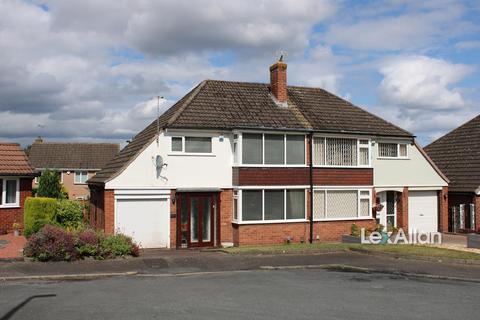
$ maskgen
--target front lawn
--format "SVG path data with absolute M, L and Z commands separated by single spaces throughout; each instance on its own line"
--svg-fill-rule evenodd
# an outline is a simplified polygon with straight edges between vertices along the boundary
M 267 254 L 290 253 L 324 252 L 341 251 L 347 251 L 380 252 L 405 256 L 455 259 L 470 260 L 480 260 L 480 254 L 470 252 L 426 246 L 416 245 L 392 245 L 394 244 L 384 245 L 356 244 L 339 243 L 316 243 L 312 244 L 291 244 L 264 246 L 245 246 L 222 249 L 226 252 L 232 254 Z

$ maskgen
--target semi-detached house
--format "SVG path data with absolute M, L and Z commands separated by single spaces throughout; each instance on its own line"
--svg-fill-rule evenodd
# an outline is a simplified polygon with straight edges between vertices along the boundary
M 287 86 L 287 64 L 279 61 L 270 67 L 270 84 L 206 80 L 202 82 L 135 137 L 105 168 L 88 181 L 91 192 L 91 223 L 108 233 L 121 232 L 132 235 L 143 247 L 190 247 L 282 243 L 287 240 L 297 242 L 339 240 L 342 234 L 349 233 L 353 222 L 360 227 L 374 228 L 377 223 L 399 227 L 411 232 L 433 232 L 445 228 L 447 192 L 448 181 L 417 144 L 412 134 L 322 89 Z

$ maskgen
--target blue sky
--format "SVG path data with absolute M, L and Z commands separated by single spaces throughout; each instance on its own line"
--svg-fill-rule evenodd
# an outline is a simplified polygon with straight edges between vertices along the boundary
M 480 113 L 480 2 L 440 0 L 424 1 L 402 0 L 380 1 L 256 0 L 234 1 L 199 0 L 155 1 L 111 0 L 59 1 L 21 1 L 5 0 L 0 2 L 0 139 L 28 144 L 39 134 L 48 140 L 113 141 L 122 142 L 130 138 L 155 118 L 156 110 L 155 95 L 165 96 L 161 109 L 165 110 L 204 78 L 259 82 L 268 82 L 268 66 L 275 61 L 281 51 L 287 52 L 289 84 L 322 87 L 414 133 L 423 146 Z

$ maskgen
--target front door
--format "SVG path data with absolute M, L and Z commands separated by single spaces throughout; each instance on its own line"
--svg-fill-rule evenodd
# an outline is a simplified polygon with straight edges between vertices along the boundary
M 216 196 L 212 194 L 194 193 L 189 193 L 182 196 L 180 206 L 181 210 L 180 215 L 180 233 L 181 247 L 199 247 L 214 246 L 214 209 Z
M 377 222 L 381 224 L 385 227 L 391 226 L 396 227 L 397 223 L 396 220 L 396 198 L 395 191 L 387 191 L 378 193 L 379 200 L 382 205 L 382 210 L 377 212 Z

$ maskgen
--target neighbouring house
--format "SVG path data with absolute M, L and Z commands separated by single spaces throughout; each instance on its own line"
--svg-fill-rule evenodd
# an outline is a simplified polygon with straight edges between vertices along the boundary
M 89 198 L 89 190 L 86 181 L 92 177 L 106 165 L 119 151 L 119 145 L 114 143 L 99 143 L 45 142 L 39 136 L 31 146 L 29 153 L 29 161 L 36 171 L 41 172 L 47 169 L 53 170 L 60 173 L 61 181 L 68 192 L 69 199 L 85 200 Z M 33 187 L 38 187 L 38 177 L 33 181 Z
M 0 142 L 0 233 L 9 232 L 13 230 L 13 224 L 18 223 L 23 229 L 23 212 L 25 199 L 32 194 L 32 181 L 37 174 L 29 163 L 26 155 L 18 143 L 8 143 Z
M 279 61 L 270 67 L 270 84 L 205 80 L 137 135 L 122 151 L 88 182 L 91 190 L 90 222 L 107 233 L 120 232 L 130 234 L 144 247 L 193 247 L 231 245 L 272 244 L 285 242 L 334 241 L 349 233 L 353 222 L 359 227 L 374 228 L 377 223 L 399 227 L 411 232 L 435 232 L 445 228 L 448 181 L 417 144 L 412 134 L 322 89 L 287 85 L 287 64 Z
M 448 231 L 455 232 L 460 231 L 475 230 L 480 231 L 480 115 L 428 145 L 425 149 L 428 154 L 445 174 L 450 181 L 448 199 L 449 213 L 449 224 Z

